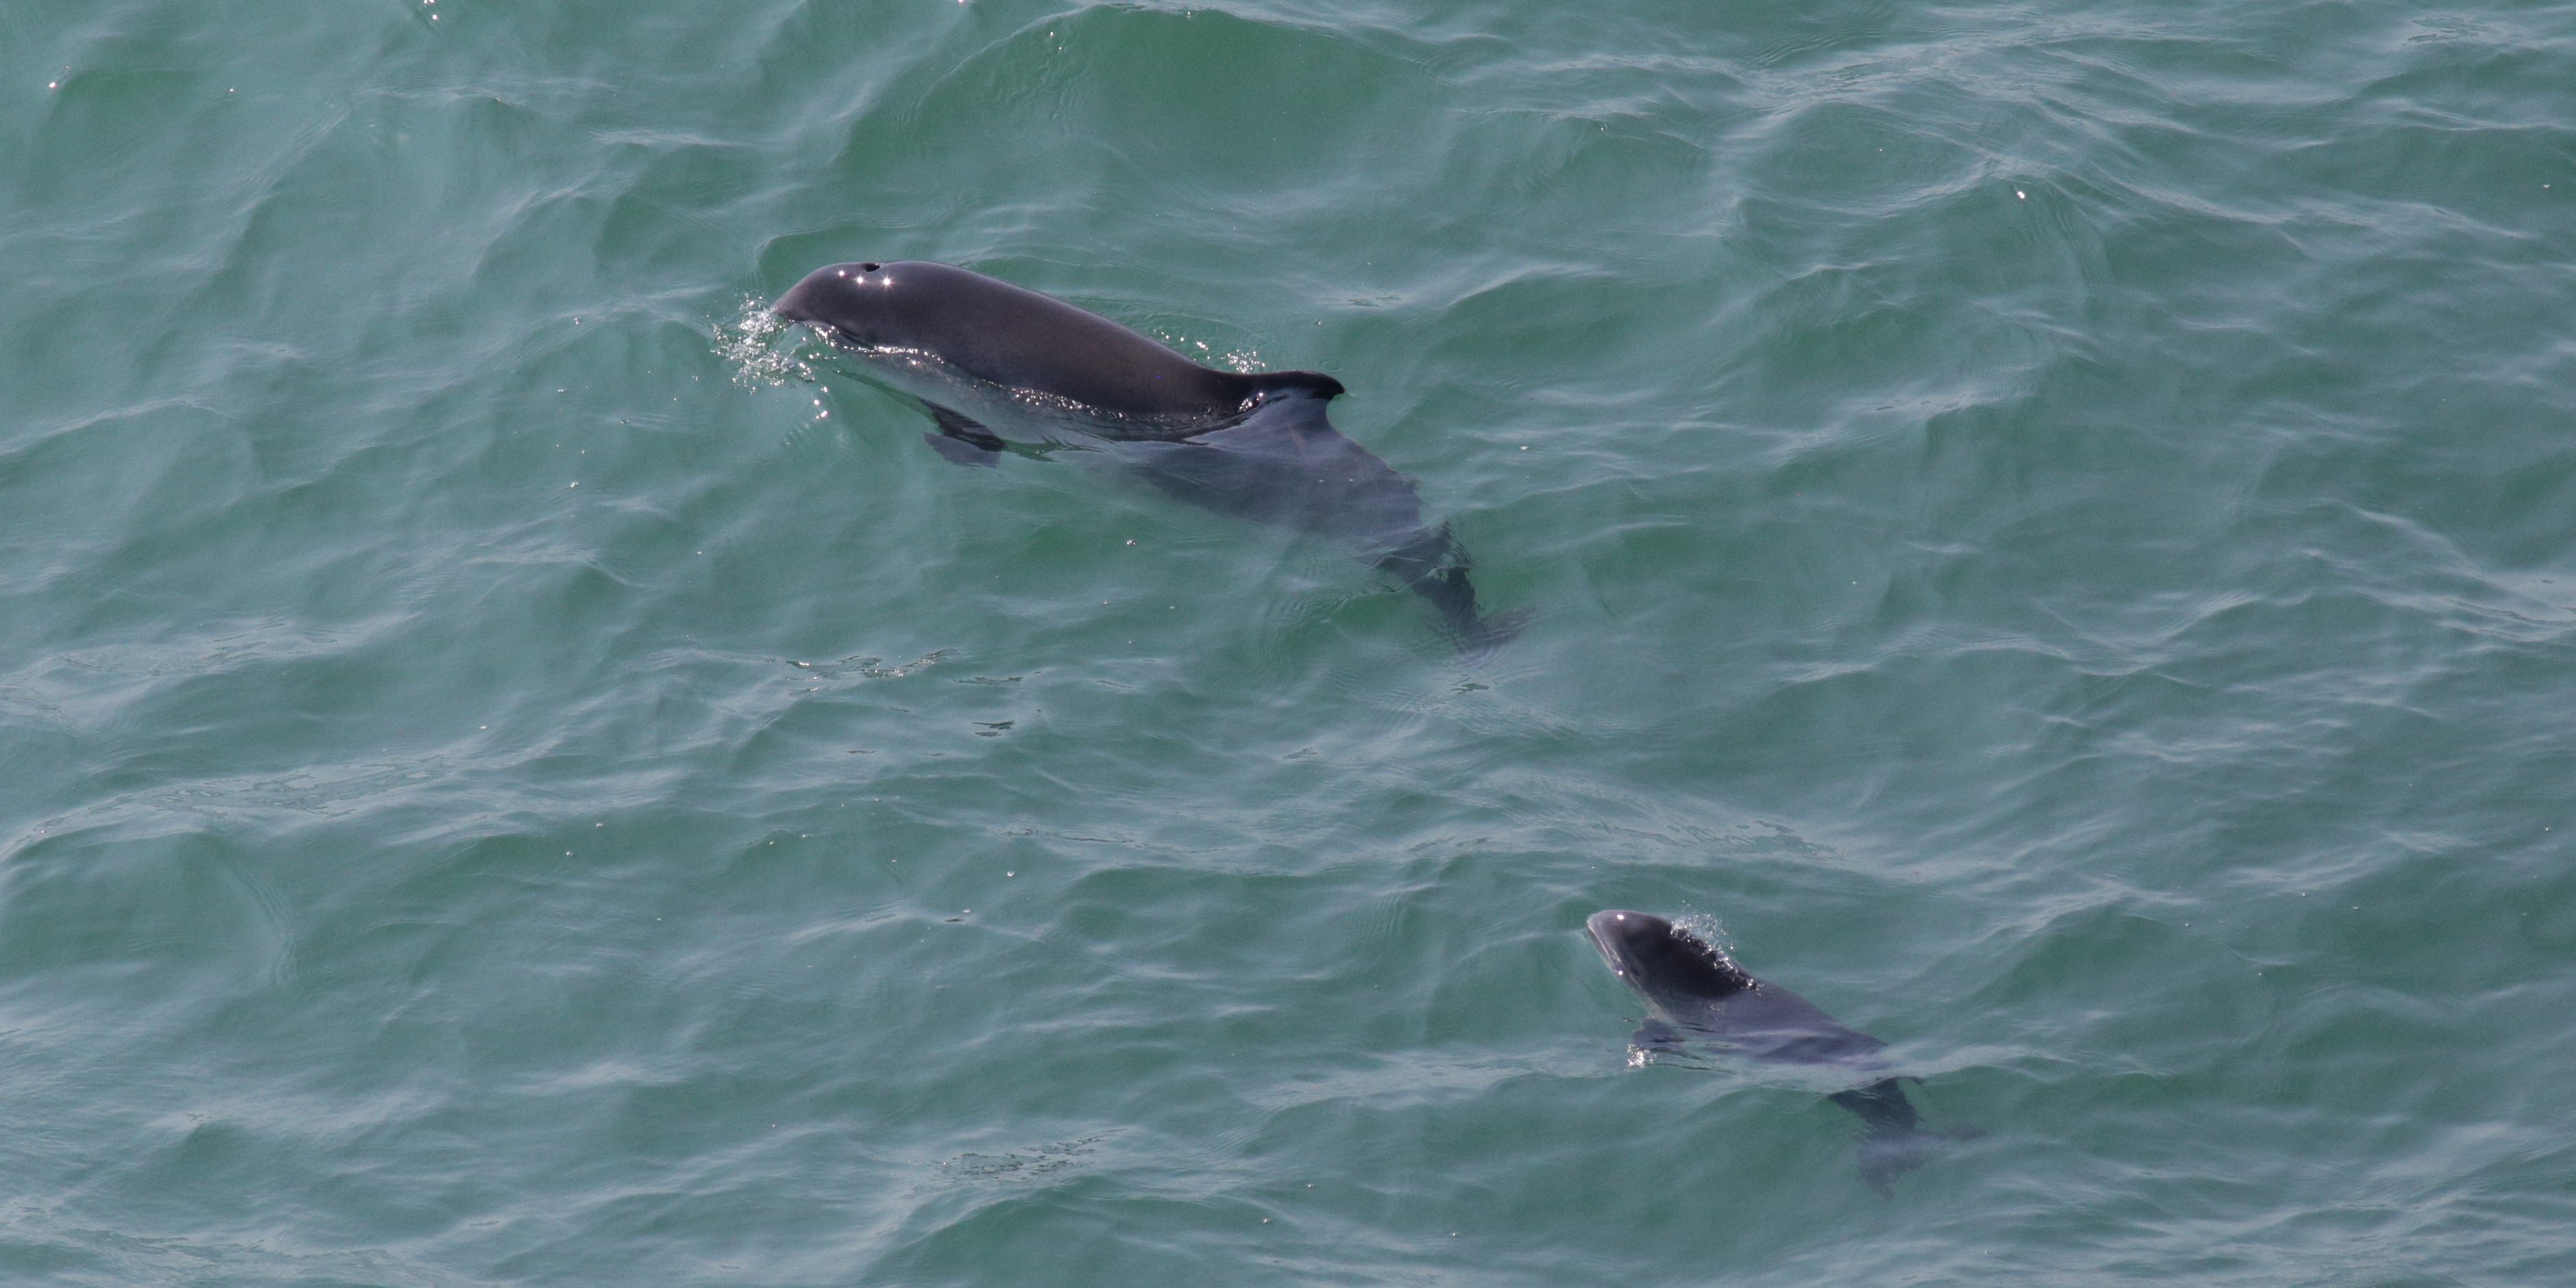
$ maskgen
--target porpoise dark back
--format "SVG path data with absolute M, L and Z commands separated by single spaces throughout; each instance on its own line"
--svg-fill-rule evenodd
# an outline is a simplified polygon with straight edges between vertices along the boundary
M 1205 368 L 1149 337 L 1071 304 L 974 272 L 932 261 L 836 264 L 810 274 L 773 307 L 783 317 L 833 329 L 844 343 L 866 349 L 887 347 L 927 349 L 967 376 L 1005 386 L 1048 394 L 1101 411 L 1156 420 L 1202 420 L 1239 413 L 1261 391 L 1294 388 L 1331 398 L 1344 390 L 1332 377 L 1310 372 L 1243 374 Z

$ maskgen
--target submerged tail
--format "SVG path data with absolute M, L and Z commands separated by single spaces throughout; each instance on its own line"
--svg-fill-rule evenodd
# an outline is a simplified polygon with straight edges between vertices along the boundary
M 1974 1128 L 1926 1129 L 1902 1090 L 1898 1077 L 1888 1077 L 1862 1087 L 1832 1094 L 1828 1099 L 1859 1116 L 1866 1130 L 1856 1156 L 1862 1181 L 1883 1198 L 1892 1197 L 1894 1179 L 1926 1162 L 1935 1142 L 1947 1139 L 1968 1139 L 1983 1133 Z
M 1375 557 L 1374 566 L 1422 596 L 1439 614 L 1443 630 L 1464 658 L 1479 660 L 1515 637 L 1532 615 L 1525 609 L 1489 615 L 1479 614 L 1475 591 L 1468 577 L 1470 561 L 1445 524 L 1425 531 L 1409 543 Z

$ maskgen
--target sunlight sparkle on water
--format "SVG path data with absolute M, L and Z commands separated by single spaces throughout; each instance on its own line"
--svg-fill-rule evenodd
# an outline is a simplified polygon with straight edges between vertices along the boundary
M 812 383 L 815 378 L 810 365 L 796 352 L 795 324 L 779 316 L 756 298 L 745 296 L 741 317 L 730 323 L 720 323 L 715 326 L 716 352 L 734 366 L 734 383 L 745 388 L 773 387 L 795 382 Z

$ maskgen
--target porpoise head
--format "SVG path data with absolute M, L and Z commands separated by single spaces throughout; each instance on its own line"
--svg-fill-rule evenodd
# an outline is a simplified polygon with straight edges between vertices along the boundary
M 897 290 L 910 275 L 891 271 L 912 268 L 937 269 L 945 266 L 854 262 L 828 266 L 810 273 L 771 307 L 775 313 L 792 321 L 805 323 L 852 345 L 871 347 L 897 342 L 889 333 L 900 312 Z
M 1587 934 L 1613 972 L 1651 1004 L 1662 1005 L 1677 1001 L 1723 998 L 1759 985 L 1709 942 L 1661 917 L 1635 911 L 1607 910 L 1592 915 L 1586 922 Z

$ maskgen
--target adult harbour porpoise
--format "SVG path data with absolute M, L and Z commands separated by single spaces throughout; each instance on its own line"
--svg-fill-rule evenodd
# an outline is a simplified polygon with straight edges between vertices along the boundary
M 923 403 L 939 430 L 925 439 L 951 461 L 992 465 L 1010 443 L 1085 445 L 1105 450 L 1160 489 L 1204 508 L 1339 542 L 1428 601 L 1462 652 L 1479 654 L 1512 638 L 1527 614 L 1480 614 L 1465 553 L 1444 525 L 1426 525 L 1414 484 L 1329 424 L 1325 406 L 1345 388 L 1331 376 L 1303 371 L 1245 374 L 1209 369 L 1124 326 L 1051 297 L 964 269 L 930 262 L 852 262 L 816 269 L 772 307 L 858 356 L 875 378 Z
M 1749 975 L 1715 945 L 1659 916 L 1613 909 L 1589 917 L 1586 932 L 1614 973 L 1645 1001 L 1653 1013 L 1631 1040 L 1639 1050 L 1670 1050 L 1695 1037 L 1753 1059 L 1836 1068 L 1850 1072 L 1861 1084 L 1827 1098 L 1858 1116 L 1866 1129 L 1857 1159 L 1862 1179 L 1879 1195 L 1890 1196 L 1894 1178 L 1922 1164 L 1931 1140 L 1975 1136 L 1974 1128 L 1929 1132 L 1881 1057 L 1883 1042 L 1845 1026 L 1793 992 Z

